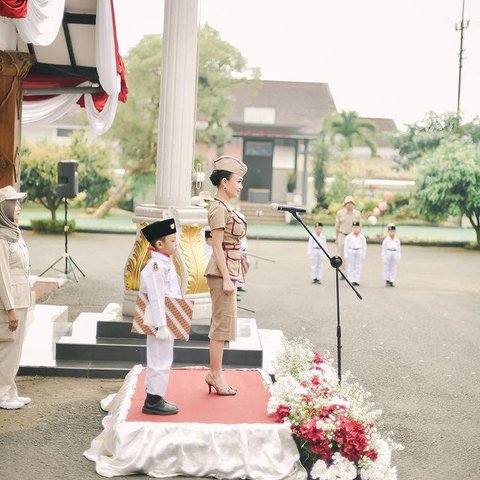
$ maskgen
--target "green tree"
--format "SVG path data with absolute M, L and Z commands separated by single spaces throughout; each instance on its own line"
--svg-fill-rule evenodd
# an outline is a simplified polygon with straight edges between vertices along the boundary
M 376 125 L 370 121 L 361 119 L 355 111 L 341 111 L 331 115 L 325 120 L 324 127 L 324 131 L 328 136 L 329 134 L 332 144 L 341 150 L 350 152 L 355 145 L 361 146 L 366 146 L 370 149 L 372 157 L 376 156 L 377 148 L 375 137 L 377 130 Z
M 58 161 L 70 158 L 69 153 L 67 148 L 47 142 L 43 140 L 31 146 L 26 146 L 22 148 L 21 188 L 28 193 L 29 200 L 38 202 L 50 211 L 52 220 L 56 221 L 56 211 L 62 200 L 57 194 L 57 167 Z
M 123 181 L 112 193 L 109 200 L 96 212 L 96 216 L 102 216 L 131 190 L 137 191 L 154 182 L 157 145 L 157 132 L 162 54 L 162 37 L 158 35 L 146 35 L 137 45 L 130 50 L 125 58 L 129 85 L 129 100 L 124 104 L 119 105 L 115 121 L 107 137 L 119 143 L 121 163 L 126 172 Z M 219 32 L 206 24 L 200 29 L 199 38 L 198 89 L 197 108 L 197 117 L 203 128 L 197 130 L 197 141 L 207 144 L 214 144 L 221 147 L 232 133 L 225 123 L 225 118 L 232 106 L 230 94 L 232 88 L 248 79 L 260 77 L 258 70 L 247 68 L 247 61 L 235 47 L 220 38 Z
M 444 142 L 435 150 L 424 156 L 420 162 L 417 183 L 416 202 L 419 207 L 419 212 L 430 220 L 444 219 L 449 215 L 464 215 L 468 218 L 476 233 L 477 245 L 480 245 L 480 151 L 478 147 L 462 140 L 458 140 L 451 142 Z
M 341 111 L 334 113 L 325 119 L 323 127 L 323 134 L 329 141 L 334 150 L 331 154 L 332 160 L 338 160 L 335 162 L 331 162 L 333 170 L 333 182 L 328 194 L 328 203 L 341 201 L 347 194 L 353 194 L 353 186 L 352 182 L 354 174 L 350 165 L 350 161 L 352 157 L 352 151 L 354 146 L 367 146 L 371 152 L 371 156 L 375 157 L 377 153 L 376 135 L 377 131 L 376 125 L 370 121 L 361 119 L 355 111 Z
M 325 204 L 326 199 L 325 188 L 325 181 L 327 164 L 330 158 L 330 149 L 329 144 L 325 141 L 325 137 L 322 133 L 312 144 L 313 166 L 314 184 L 317 206 L 321 206 Z
M 463 123 L 461 119 L 454 113 L 447 112 L 440 115 L 430 111 L 423 120 L 407 125 L 406 132 L 399 132 L 391 137 L 394 147 L 398 150 L 398 154 L 395 160 L 399 167 L 406 170 L 417 164 L 420 158 L 424 155 L 435 150 L 443 141 L 454 141 L 455 139 L 462 138 L 471 142 L 476 145 L 480 144 L 480 122 L 478 118 L 472 121 Z
M 94 142 L 90 144 L 83 135 L 80 134 L 74 137 L 71 144 L 64 146 L 43 140 L 37 142 L 31 145 L 25 145 L 22 150 L 21 187 L 29 194 L 27 199 L 38 202 L 50 211 L 52 220 L 56 221 L 56 211 L 63 199 L 57 195 L 57 165 L 60 160 L 73 159 L 78 160 L 79 186 L 79 191 L 85 193 L 85 206 L 96 206 L 108 195 L 108 191 L 111 185 L 111 177 L 109 171 L 109 154 L 107 150 Z
M 112 176 L 111 171 L 112 167 L 110 150 L 96 142 L 89 142 L 84 134 L 77 134 L 72 138 L 72 142 L 69 146 L 71 158 L 79 161 L 78 171 L 79 181 L 79 191 L 85 193 L 85 197 L 83 203 L 85 207 L 98 207 L 108 196 L 109 190 L 112 185 Z

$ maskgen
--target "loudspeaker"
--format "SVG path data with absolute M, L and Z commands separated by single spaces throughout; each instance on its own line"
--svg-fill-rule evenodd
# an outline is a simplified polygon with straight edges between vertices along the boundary
M 78 193 L 78 172 L 77 174 L 78 162 L 75 160 L 64 160 L 58 162 L 57 167 L 58 178 L 57 183 L 57 193 L 59 197 L 66 198 L 75 198 Z

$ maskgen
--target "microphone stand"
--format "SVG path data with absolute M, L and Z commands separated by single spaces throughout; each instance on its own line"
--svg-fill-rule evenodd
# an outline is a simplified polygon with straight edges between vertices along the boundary
M 337 354 L 338 374 L 339 382 L 341 382 L 341 351 L 342 347 L 341 340 L 340 303 L 339 286 L 339 273 L 355 293 L 360 300 L 363 298 L 340 269 L 343 262 L 341 257 L 337 256 L 330 256 L 324 248 L 318 241 L 299 216 L 297 211 L 293 209 L 288 210 L 291 214 L 305 229 L 310 236 L 326 256 L 329 260 L 331 266 L 335 268 L 336 290 L 336 306 L 337 328 L 336 332 L 337 338 Z

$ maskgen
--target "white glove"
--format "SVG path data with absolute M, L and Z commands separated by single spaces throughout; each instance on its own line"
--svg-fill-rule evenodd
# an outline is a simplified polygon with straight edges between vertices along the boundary
M 173 336 L 170 331 L 166 326 L 162 326 L 158 328 L 156 334 L 156 338 L 160 340 L 173 340 Z

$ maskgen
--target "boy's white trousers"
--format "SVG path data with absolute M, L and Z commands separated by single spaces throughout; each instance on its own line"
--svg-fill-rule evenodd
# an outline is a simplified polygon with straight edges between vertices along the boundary
M 147 364 L 145 384 L 146 390 L 149 394 L 164 396 L 168 385 L 170 371 L 173 360 L 173 340 L 160 340 L 151 335 L 147 335 Z

